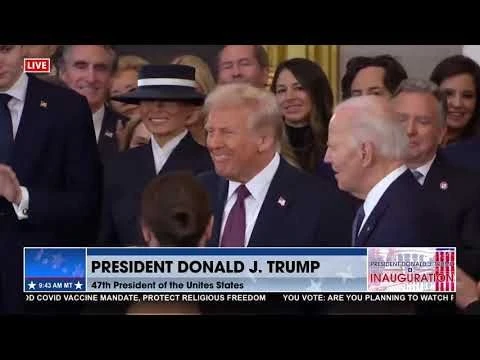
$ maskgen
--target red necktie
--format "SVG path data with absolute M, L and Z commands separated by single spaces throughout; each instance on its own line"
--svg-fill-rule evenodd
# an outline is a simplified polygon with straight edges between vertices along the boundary
M 246 219 L 245 205 L 244 200 L 251 194 L 243 183 L 236 189 L 237 199 L 228 216 L 225 226 L 220 247 L 245 247 L 245 241 Z

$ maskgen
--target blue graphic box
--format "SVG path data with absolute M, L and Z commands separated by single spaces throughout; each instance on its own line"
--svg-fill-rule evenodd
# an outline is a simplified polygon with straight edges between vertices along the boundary
M 86 281 L 85 277 L 86 269 L 86 248 L 24 248 L 24 292 L 84 292 Z

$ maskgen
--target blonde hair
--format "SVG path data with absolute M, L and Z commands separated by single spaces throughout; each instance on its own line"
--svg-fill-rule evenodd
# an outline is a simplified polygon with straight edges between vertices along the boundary
M 149 61 L 139 56 L 135 55 L 123 55 L 118 58 L 118 65 L 116 73 L 118 73 L 129 70 L 134 70 L 138 73 L 141 68 L 145 65 L 149 64 Z
M 255 129 L 263 128 L 267 127 L 272 129 L 277 145 L 277 149 L 287 162 L 296 167 L 299 168 L 298 162 L 288 142 L 285 132 L 282 115 L 274 94 L 266 89 L 261 89 L 246 83 L 233 83 L 218 86 L 207 96 L 204 106 L 204 113 L 208 114 L 213 107 L 240 107 L 244 106 L 250 109 L 251 113 L 249 119 L 251 127 Z
M 191 55 L 183 55 L 175 58 L 171 61 L 172 64 L 176 64 L 185 65 L 191 66 L 195 68 L 195 79 L 200 89 L 199 90 L 205 95 L 209 94 L 215 87 L 216 83 L 213 76 L 209 66 L 204 60 L 197 56 Z

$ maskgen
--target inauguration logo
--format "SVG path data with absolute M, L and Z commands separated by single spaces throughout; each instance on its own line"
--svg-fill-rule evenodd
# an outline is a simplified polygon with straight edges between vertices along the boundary
M 368 248 L 368 291 L 377 292 L 455 292 L 455 279 L 456 253 L 455 248 Z

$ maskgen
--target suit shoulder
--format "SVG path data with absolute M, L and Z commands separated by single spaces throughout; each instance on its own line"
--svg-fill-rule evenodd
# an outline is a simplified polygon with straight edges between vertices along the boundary
M 211 170 L 207 170 L 196 175 L 196 178 L 204 185 L 210 185 L 210 186 L 214 184 L 218 181 L 219 178 L 215 171 Z
M 62 101 L 67 100 L 81 102 L 87 102 L 83 95 L 78 94 L 75 90 L 47 81 L 40 79 L 36 77 L 29 77 L 29 83 L 33 88 L 38 89 L 41 94 L 46 96 L 50 96 L 55 99 L 62 99 Z
M 113 154 L 107 163 L 106 162 L 105 169 L 107 174 L 117 174 L 117 177 L 119 172 L 128 171 L 129 169 L 133 169 L 137 166 L 139 162 L 145 161 L 145 157 L 147 156 L 150 146 L 150 143 L 145 145 L 129 149 L 125 151 L 120 152 Z

